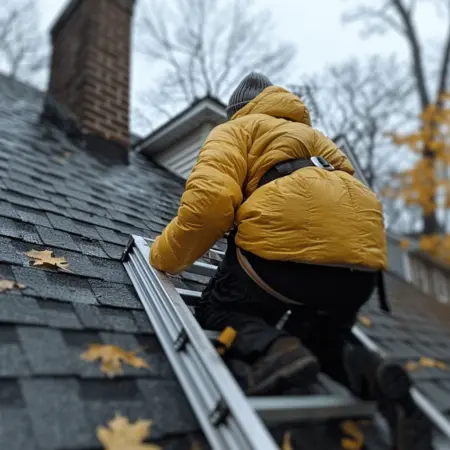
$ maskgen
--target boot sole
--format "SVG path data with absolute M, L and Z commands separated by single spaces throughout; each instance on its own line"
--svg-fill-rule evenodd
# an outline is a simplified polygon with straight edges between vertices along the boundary
M 383 398 L 386 399 L 398 402 L 404 399 L 410 398 L 409 392 L 412 383 L 408 373 L 404 368 L 397 364 L 388 362 L 381 364 L 377 371 L 377 381 L 378 387 Z
M 289 365 L 282 368 L 266 379 L 257 385 L 247 390 L 247 395 L 259 395 L 279 392 L 287 388 L 298 386 L 304 387 L 315 382 L 320 369 L 317 359 L 313 357 L 307 357 L 295 361 Z

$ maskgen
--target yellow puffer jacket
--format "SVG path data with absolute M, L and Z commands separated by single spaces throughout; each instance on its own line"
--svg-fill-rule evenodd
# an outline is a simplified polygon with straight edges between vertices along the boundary
M 362 268 L 383 269 L 387 267 L 386 247 L 382 208 L 375 194 L 353 176 L 354 170 L 349 161 L 333 142 L 311 127 L 308 110 L 299 98 L 281 87 L 270 86 L 235 114 L 231 121 L 216 127 L 209 135 L 200 153 L 196 164 L 186 184 L 178 214 L 156 240 L 151 249 L 150 263 L 157 269 L 171 273 L 179 273 L 201 256 L 236 223 L 238 227 L 236 242 L 238 246 L 266 259 L 330 265 L 354 265 Z M 337 170 L 331 172 L 317 167 L 304 168 L 256 189 L 260 179 L 274 164 L 291 159 L 312 157 L 321 156 L 327 159 Z

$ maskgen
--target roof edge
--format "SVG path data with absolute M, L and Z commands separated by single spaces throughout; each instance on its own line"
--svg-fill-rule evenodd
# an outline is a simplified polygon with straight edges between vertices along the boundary
M 175 141 L 185 135 L 188 130 L 192 130 L 202 122 L 205 122 L 207 118 L 212 122 L 219 124 L 227 120 L 225 109 L 225 105 L 218 100 L 210 96 L 206 96 L 201 99 L 197 100 L 161 126 L 145 137 L 136 143 L 132 148 L 136 151 L 145 154 L 151 154 L 154 152 L 148 148 L 170 134 L 171 140 Z

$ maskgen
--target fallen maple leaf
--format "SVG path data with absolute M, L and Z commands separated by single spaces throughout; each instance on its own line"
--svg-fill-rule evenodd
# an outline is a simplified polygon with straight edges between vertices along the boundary
M 2 293 L 11 290 L 15 288 L 22 289 L 23 289 L 26 287 L 22 284 L 18 283 L 14 281 L 8 280 L 0 280 L 0 293 Z
M 193 441 L 191 446 L 190 450 L 202 450 L 200 446 L 197 441 Z
M 292 442 L 291 439 L 292 435 L 291 431 L 286 431 L 283 436 L 283 440 L 281 450 L 293 450 Z
M 340 424 L 342 432 L 347 436 L 343 437 L 341 441 L 341 445 L 342 449 L 347 450 L 360 450 L 363 448 L 365 439 L 364 434 L 355 422 L 351 421 L 345 421 Z
M 419 357 L 421 358 L 417 361 L 410 361 L 405 364 L 405 368 L 409 371 L 411 372 L 423 367 L 428 368 L 438 368 L 442 370 L 446 370 L 447 366 L 444 362 L 427 357 Z
M 54 251 L 49 250 L 39 251 L 35 250 L 31 250 L 27 252 L 26 251 L 25 255 L 33 259 L 33 266 L 41 266 L 54 267 L 62 269 L 62 270 L 70 272 L 67 267 L 68 263 L 64 257 L 56 257 L 52 256 Z
M 414 361 L 409 361 L 405 364 L 405 368 L 408 372 L 412 372 L 418 370 L 420 366 L 419 366 L 418 362 Z
M 132 425 L 127 418 L 117 414 L 115 418 L 108 422 L 109 428 L 101 426 L 97 427 L 97 438 L 103 445 L 105 450 L 161 450 L 161 447 L 153 444 L 142 443 L 144 440 L 150 436 L 150 429 L 152 422 L 151 420 L 138 420 Z
M 139 349 L 132 351 L 127 351 L 118 346 L 112 345 L 94 344 L 90 344 L 86 352 L 82 353 L 80 356 L 81 359 L 92 362 L 100 359 L 102 362 L 100 368 L 100 370 L 108 376 L 113 377 L 118 374 L 122 374 L 122 362 L 127 364 L 136 368 L 149 368 L 148 363 L 143 359 L 135 355 L 141 350 Z
M 372 322 L 368 317 L 364 316 L 359 316 L 359 321 L 365 326 L 369 328 L 372 326 Z

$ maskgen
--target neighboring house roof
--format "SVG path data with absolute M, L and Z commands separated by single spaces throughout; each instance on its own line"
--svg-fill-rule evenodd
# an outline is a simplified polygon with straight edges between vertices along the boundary
M 152 436 L 167 450 L 190 449 L 192 436 L 201 441 L 198 425 L 175 378 L 121 262 L 120 257 L 130 234 L 154 238 L 176 213 L 184 185 L 180 180 L 138 153 L 130 154 L 130 165 L 109 165 L 96 159 L 82 148 L 74 145 L 57 128 L 37 123 L 42 104 L 42 93 L 0 75 L 0 279 L 11 279 L 26 286 L 1 295 L 0 320 L 0 448 L 36 450 L 101 448 L 95 436 L 96 427 L 107 423 L 118 411 L 130 419 L 153 419 Z M 389 298 L 396 308 L 392 315 L 381 312 L 374 299 L 363 310 L 373 323 L 363 329 L 375 342 L 402 362 L 424 356 L 438 358 L 450 364 L 450 314 L 395 276 L 389 274 L 386 280 Z M 142 356 L 151 365 L 149 370 L 125 368 L 122 376 L 109 380 L 98 368 L 98 364 L 81 361 L 80 354 L 92 343 L 116 344 L 128 350 L 143 348 Z M 424 368 L 412 373 L 419 387 L 446 418 L 450 421 L 450 370 Z M 71 274 L 33 267 L 24 252 L 31 250 L 54 250 L 56 256 L 67 258 Z M 303 439 L 316 449 L 340 448 L 339 443 L 324 443 L 326 435 L 322 426 L 308 426 L 303 432 Z M 192 274 L 172 279 L 176 287 L 200 290 L 208 280 Z

